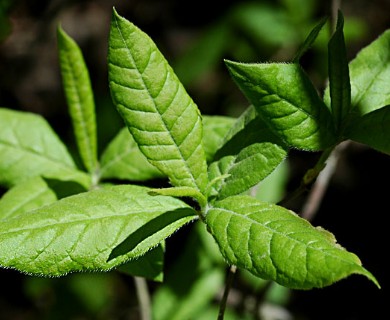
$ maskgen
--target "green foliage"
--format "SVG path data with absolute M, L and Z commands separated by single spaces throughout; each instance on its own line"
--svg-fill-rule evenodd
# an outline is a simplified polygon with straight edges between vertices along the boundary
M 74 127 L 74 131 L 79 152 L 83 161 L 85 168 L 90 172 L 94 172 L 98 170 L 97 147 L 97 139 L 95 113 L 95 108 L 92 90 L 88 71 L 83 58 L 81 51 L 75 42 L 59 27 L 57 32 L 58 36 L 58 42 L 60 63 L 65 92 L 67 99 L 70 113 Z
M 315 168 L 323 168 L 327 157 L 336 145 L 345 139 L 352 139 L 389 154 L 389 89 L 385 85 L 389 79 L 389 32 L 385 33 L 365 49 L 348 65 L 346 58 L 343 17 L 340 11 L 336 29 L 329 43 L 329 84 L 323 100 L 300 64 L 301 57 L 313 44 L 325 22 L 317 24 L 297 53 L 293 63 L 244 63 L 225 60 L 229 73 L 251 104 L 240 117 L 203 116 L 162 54 L 149 36 L 113 10 L 109 38 L 108 63 L 109 83 L 113 101 L 125 124 L 99 157 L 97 147 L 95 109 L 89 75 L 81 52 L 76 43 L 59 26 L 57 34 L 62 77 L 79 153 L 85 170 L 77 168 L 65 146 L 43 118 L 37 115 L 1 108 L 0 113 L 0 152 L 5 155 L 0 162 L 0 184 L 9 189 L 0 201 L 0 265 L 33 275 L 62 276 L 72 272 L 119 270 L 130 275 L 162 282 L 165 240 L 183 226 L 197 220 L 197 228 L 185 253 L 175 267 L 183 282 L 167 277 L 167 285 L 156 293 L 154 307 L 158 319 L 189 319 L 202 310 L 218 291 L 222 282 L 221 264 L 237 266 L 264 280 L 272 280 L 284 287 L 304 290 L 328 286 L 353 274 L 361 274 L 380 287 L 375 277 L 363 267 L 358 257 L 338 244 L 333 234 L 319 227 L 315 227 L 291 211 L 256 193 L 256 188 L 264 186 L 265 179 L 280 169 L 291 148 L 324 152 Z M 164 180 L 166 188 L 154 188 L 130 184 L 158 178 Z M 124 183 L 106 186 L 117 179 Z M 285 1 L 288 8 L 296 1 Z M 247 20 L 248 29 L 253 21 Z

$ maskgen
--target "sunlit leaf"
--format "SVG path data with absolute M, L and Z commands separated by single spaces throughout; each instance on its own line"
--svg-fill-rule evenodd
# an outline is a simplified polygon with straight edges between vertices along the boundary
M 233 78 L 245 95 L 254 106 L 258 114 L 275 134 L 291 147 L 307 150 L 322 150 L 334 144 L 336 138 L 332 119 L 328 109 L 318 95 L 316 90 L 306 74 L 298 64 L 274 63 L 242 63 L 225 61 Z
M 132 23 L 120 16 L 114 10 L 112 16 L 108 55 L 109 69 L 109 81 L 113 100 L 118 110 L 132 134 L 140 149 L 151 163 L 168 176 L 174 186 L 184 186 L 196 188 L 204 193 L 207 183 L 206 159 L 202 145 L 202 137 L 203 133 L 200 112 L 167 62 L 152 40 Z
M 0 184 L 9 187 L 17 184 L 22 181 L 35 176 L 42 176 L 67 181 L 76 181 L 88 188 L 90 184 L 90 179 L 88 175 L 78 170 L 73 161 L 65 146 L 44 118 L 37 114 L 0 108 L 0 154 L 2 155 L 0 159 Z
M 356 255 L 347 251 L 336 243 L 334 236 L 329 232 L 321 228 L 315 228 L 306 220 L 299 217 L 292 212 L 282 207 L 260 201 L 248 196 L 233 196 L 216 203 L 207 211 L 206 222 L 210 231 L 214 237 L 228 263 L 243 268 L 264 279 L 269 279 L 289 288 L 302 289 L 308 289 L 327 286 L 352 274 L 362 274 L 379 286 L 375 278 L 370 272 L 363 268 L 359 259 Z
M 81 51 L 76 42 L 59 26 L 57 32 L 60 64 L 64 88 L 68 104 L 69 112 L 71 116 L 78 149 L 84 165 L 89 172 L 94 173 L 98 169 L 97 152 L 97 138 L 95 114 L 95 107 L 93 94 L 88 70 Z
M 138 258 L 153 248 L 183 225 L 197 217 L 195 211 L 181 201 L 171 197 L 151 196 L 147 193 L 149 189 L 130 185 L 120 185 L 91 191 L 68 197 L 15 218 L 3 219 L 0 228 L 0 266 L 7 268 L 12 268 L 30 274 L 52 276 L 61 276 L 70 272 L 91 270 L 101 271 L 108 270 L 132 259 Z

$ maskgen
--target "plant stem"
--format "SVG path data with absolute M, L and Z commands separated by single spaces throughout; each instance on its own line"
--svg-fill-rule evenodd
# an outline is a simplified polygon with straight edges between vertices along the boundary
M 226 281 L 226 283 L 223 295 L 220 303 L 220 307 L 218 316 L 218 320 L 223 320 L 224 318 L 224 314 L 226 309 L 228 294 L 229 296 L 229 292 L 233 284 L 235 275 L 237 268 L 236 266 L 232 265 L 229 269 Z
M 312 220 L 318 209 L 321 203 L 326 191 L 328 184 L 336 169 L 337 163 L 339 159 L 341 152 L 346 148 L 350 141 L 345 141 L 337 146 L 332 152 L 327 160 L 325 168 L 321 171 L 316 180 L 305 203 L 301 212 L 301 216 L 309 221 Z
M 136 292 L 139 303 L 141 320 L 151 320 L 151 305 L 149 293 L 147 285 L 146 279 L 141 277 L 134 277 Z
M 334 149 L 334 147 L 331 147 L 325 150 L 324 150 L 314 167 L 308 170 L 302 179 L 300 184 L 298 188 L 277 204 L 281 206 L 285 206 L 288 202 L 298 197 L 308 190 L 308 188 L 316 179 L 320 173 L 324 169 L 327 160 Z

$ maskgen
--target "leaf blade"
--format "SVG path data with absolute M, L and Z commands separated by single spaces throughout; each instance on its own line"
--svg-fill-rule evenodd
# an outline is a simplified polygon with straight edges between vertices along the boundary
M 347 251 L 336 243 L 334 236 L 330 233 L 322 229 L 313 227 L 306 221 L 285 208 L 259 201 L 251 197 L 236 196 L 227 198 L 215 204 L 206 215 L 206 222 L 210 231 L 216 240 L 224 256 L 229 263 L 242 267 L 261 278 L 273 280 L 284 286 L 299 289 L 308 289 L 327 286 L 354 273 L 364 275 L 379 287 L 378 283 L 372 274 L 361 266 L 361 262 L 354 254 Z
M 275 63 L 239 63 L 225 60 L 231 75 L 244 94 L 255 107 L 259 115 L 266 123 L 274 133 L 290 146 L 305 150 L 322 150 L 334 144 L 336 137 L 332 119 L 328 109 L 318 95 L 316 90 L 310 80 L 301 67 L 297 64 Z
M 390 105 L 370 112 L 360 117 L 349 123 L 345 130 L 345 135 L 347 138 L 369 146 L 374 149 L 387 154 L 390 155 Z
M 34 177 L 22 183 L 15 186 L 6 192 L 2 197 L 0 201 L 0 219 L 4 219 L 16 215 L 31 211 L 44 205 L 55 202 L 57 199 L 55 192 L 49 188 L 48 184 L 40 177 Z
M 51 178 L 55 178 L 65 181 L 77 181 L 87 189 L 90 184 L 90 179 L 88 175 L 78 170 L 65 146 L 44 118 L 36 114 L 0 108 L 0 153 L 7 156 L 1 157 L 0 164 L 0 184 L 7 187 L 11 187 L 26 179 L 36 176 L 43 176 Z
M 40 208 L 22 216 L 3 220 L 0 229 L 0 266 L 16 269 L 29 274 L 52 276 L 61 276 L 70 272 L 92 270 L 109 270 L 125 262 L 139 257 L 156 246 L 168 236 L 186 223 L 190 222 L 196 217 L 196 213 L 184 203 L 174 198 L 157 196 L 152 197 L 147 194 L 148 188 L 127 185 L 122 185 L 90 191 L 62 199 L 50 205 Z
M 100 174 L 101 179 L 117 179 L 133 181 L 143 181 L 152 179 L 165 177 L 162 173 L 148 162 L 145 156 L 140 151 L 136 143 L 127 128 L 123 128 L 118 133 L 110 142 L 102 154 L 100 160 L 101 165 Z
M 349 113 L 351 106 L 351 88 L 349 75 L 349 71 L 343 30 L 344 24 L 344 19 L 340 10 L 338 16 L 336 30 L 329 42 L 328 46 L 329 76 L 329 90 L 331 102 L 331 107 L 332 113 L 336 127 L 339 131 L 342 129 L 344 121 Z
M 388 82 L 390 78 L 390 30 L 387 30 L 371 43 L 360 51 L 354 59 L 349 63 L 351 84 L 351 102 L 354 114 L 361 116 L 384 106 L 390 104 L 390 97 L 388 87 Z
M 194 187 L 204 192 L 207 182 L 206 160 L 202 146 L 202 123 L 199 111 L 165 59 L 151 39 L 134 25 L 120 16 L 113 10 L 108 58 L 109 62 L 109 80 L 113 101 L 141 150 L 151 163 L 170 178 L 172 185 Z
M 94 173 L 98 169 L 97 150 L 97 138 L 95 112 L 95 104 L 88 70 L 84 60 L 82 52 L 76 42 L 59 26 L 57 29 L 58 47 L 61 73 L 69 110 L 71 117 L 79 153 L 85 167 L 90 173 Z

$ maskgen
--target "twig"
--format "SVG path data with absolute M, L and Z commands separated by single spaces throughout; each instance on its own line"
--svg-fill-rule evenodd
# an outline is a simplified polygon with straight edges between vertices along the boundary
M 151 305 L 149 293 L 147 285 L 146 279 L 141 277 L 134 277 L 136 292 L 139 303 L 140 309 L 140 315 L 142 320 L 151 320 Z
M 226 283 L 223 295 L 220 303 L 220 307 L 218 317 L 217 319 L 219 320 L 223 320 L 226 308 L 229 292 L 233 284 L 235 275 L 237 268 L 236 266 L 232 265 L 229 269 L 226 281 Z
M 313 219 L 321 203 L 324 196 L 330 180 L 334 173 L 335 172 L 340 155 L 341 152 L 345 149 L 349 142 L 345 140 L 345 142 L 339 144 L 333 151 L 327 160 L 325 168 L 321 171 L 312 187 L 308 197 L 304 204 L 301 212 L 301 216 L 309 221 Z

